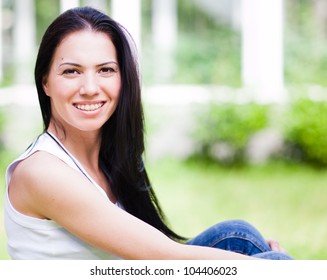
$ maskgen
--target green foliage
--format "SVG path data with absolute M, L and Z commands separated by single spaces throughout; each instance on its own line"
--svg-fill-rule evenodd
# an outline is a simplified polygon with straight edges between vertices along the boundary
M 58 16 L 60 11 L 59 5 L 59 1 L 47 0 L 38 0 L 35 2 L 36 8 L 37 32 L 37 41 L 40 42 L 43 35 L 45 31 L 48 26 L 54 19 L 54 18 Z
M 327 166 L 327 101 L 315 101 L 303 98 L 293 102 L 291 105 L 287 120 L 287 124 L 285 130 L 285 137 L 291 146 L 298 151 L 302 155 L 302 159 L 319 166 Z
M 243 104 L 227 103 L 222 104 L 213 104 L 209 106 L 208 110 L 200 115 L 197 129 L 196 130 L 195 137 L 200 147 L 200 156 L 206 158 L 218 160 L 222 163 L 232 164 L 245 162 L 244 154 L 246 146 L 251 136 L 256 132 L 268 125 L 268 106 L 252 103 Z
M 151 22 L 151 11 L 144 6 L 148 5 L 151 6 L 150 0 L 144 0 L 145 4 L 142 9 L 142 21 L 143 35 L 142 51 L 143 79 L 146 84 L 157 83 L 198 84 L 226 84 L 237 87 L 241 85 L 241 41 L 240 32 L 232 29 L 228 24 L 220 23 L 215 19 L 199 9 L 192 1 L 184 0 L 177 1 L 178 9 L 178 35 L 177 44 L 173 54 L 174 65 L 167 66 L 162 64 L 158 58 L 158 54 L 152 44 L 151 29 L 149 29 Z M 165 79 L 156 76 L 158 68 L 173 67 L 168 72 L 173 72 L 172 77 Z
M 327 66 L 327 54 L 325 48 L 327 41 L 323 39 L 314 38 L 308 35 L 304 35 L 302 36 L 291 32 L 284 37 L 287 37 L 285 45 L 285 81 L 289 84 L 318 84 L 323 86 L 327 86 L 327 81 L 325 77 Z M 306 37 L 306 41 L 302 39 Z
M 241 83 L 241 67 L 240 63 L 241 59 L 241 40 L 239 32 L 234 30 L 226 24 L 220 23 L 199 9 L 190 1 L 182 0 L 178 2 L 179 34 L 177 48 L 175 56 L 177 67 L 173 82 L 178 83 L 203 84 L 227 84 L 231 86 L 239 86 Z
M 314 5 L 316 1 L 304 0 L 299 1 L 295 0 L 287 0 L 285 3 L 285 33 L 284 38 L 285 78 L 286 84 L 317 84 L 327 86 L 327 81 L 325 77 L 327 66 L 327 57 L 326 48 L 327 38 L 326 33 L 323 33 L 324 28 L 318 24 L 319 21 L 316 14 Z M 323 17 L 325 12 L 322 11 L 321 16 Z
M 177 63 L 177 71 L 172 82 L 179 83 L 202 84 L 227 84 L 231 86 L 240 86 L 241 82 L 240 49 L 240 44 L 239 37 L 229 30 L 216 28 L 216 30 L 197 35 L 193 34 L 180 34 L 178 44 L 175 56 Z
M 157 56 L 151 42 L 151 0 L 143 0 L 143 12 L 142 16 L 144 39 L 142 60 L 143 70 L 143 76 L 146 83 L 160 82 L 199 84 L 223 84 L 231 86 L 241 86 L 241 31 L 228 24 L 219 22 L 219 18 L 213 18 L 199 8 L 193 1 L 183 0 L 177 1 L 178 9 L 178 40 L 174 60 L 177 66 L 173 70 L 173 77 L 168 81 L 155 78 L 156 69 L 164 66 L 157 63 Z M 284 43 L 284 76 L 286 85 L 296 85 L 316 84 L 327 86 L 325 75 L 327 67 L 327 54 L 326 50 L 327 36 L 319 22 L 314 6 L 315 1 L 305 0 L 285 0 Z

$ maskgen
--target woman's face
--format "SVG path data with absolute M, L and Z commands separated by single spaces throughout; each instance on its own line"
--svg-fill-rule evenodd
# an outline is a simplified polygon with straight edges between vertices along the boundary
M 77 129 L 83 131 L 98 131 L 114 112 L 118 103 L 121 84 L 121 78 L 117 59 L 116 50 L 110 38 L 104 33 L 85 30 L 69 34 L 59 45 L 54 54 L 48 75 L 44 80 L 43 85 L 46 95 L 50 97 L 51 102 L 52 118 L 61 123 L 64 127 L 65 131 L 70 129 Z

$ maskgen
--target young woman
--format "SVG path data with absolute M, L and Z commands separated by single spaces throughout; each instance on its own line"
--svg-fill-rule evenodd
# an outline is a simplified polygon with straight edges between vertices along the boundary
M 25 152 L 7 168 L 7 192 L 5 206 L 5 223 L 8 240 L 8 252 L 13 259 L 105 259 L 112 258 L 135 259 L 246 259 L 250 256 L 277 259 L 288 259 L 275 241 L 266 242 L 252 226 L 242 221 L 229 221 L 218 224 L 188 242 L 167 227 L 141 158 L 144 150 L 143 120 L 140 84 L 136 60 L 128 33 L 116 22 L 102 13 L 89 7 L 70 9 L 62 14 L 48 27 L 41 42 L 35 68 L 35 79 L 44 125 L 44 131 Z

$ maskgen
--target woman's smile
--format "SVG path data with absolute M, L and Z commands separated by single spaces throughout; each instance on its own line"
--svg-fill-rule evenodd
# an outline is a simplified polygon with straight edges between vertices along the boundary
M 81 103 L 74 103 L 73 106 L 79 110 L 89 112 L 95 111 L 101 108 L 106 102 L 98 102 L 96 103 L 85 103 L 87 104 Z

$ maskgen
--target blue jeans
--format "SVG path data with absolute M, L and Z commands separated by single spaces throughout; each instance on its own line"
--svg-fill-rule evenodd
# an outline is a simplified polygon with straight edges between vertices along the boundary
M 241 220 L 229 220 L 216 224 L 194 238 L 188 241 L 186 244 L 212 247 L 235 252 L 254 257 L 275 260 L 290 260 L 292 258 L 286 254 L 276 251 L 272 251 L 267 242 L 262 236 L 257 229 L 248 223 Z

